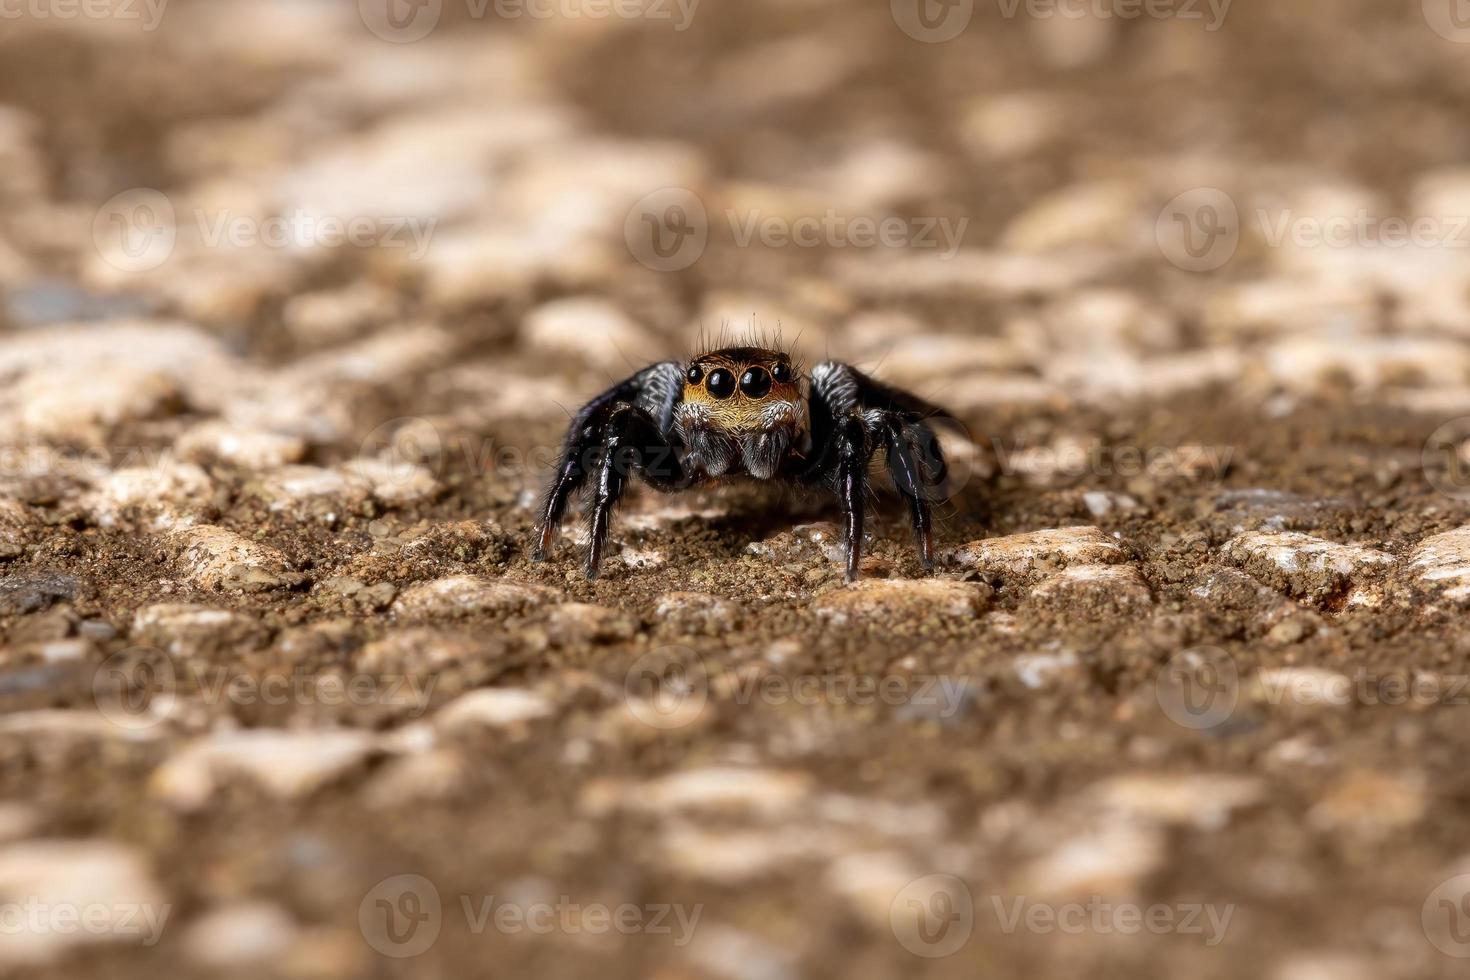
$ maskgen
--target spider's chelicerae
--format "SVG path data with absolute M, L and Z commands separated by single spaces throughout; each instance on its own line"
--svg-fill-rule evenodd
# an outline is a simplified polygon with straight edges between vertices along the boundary
M 933 568 L 931 504 L 940 500 L 947 466 L 929 419 L 952 416 L 921 398 L 879 382 L 847 364 L 823 361 L 805 375 L 787 352 L 764 347 L 746 346 L 714 349 L 685 362 L 667 361 L 651 365 L 592 399 L 573 418 L 553 480 L 545 495 L 535 539 L 534 559 L 545 560 L 572 493 L 587 487 L 589 540 L 585 569 L 588 579 L 597 577 L 609 532 L 611 514 L 633 474 L 663 492 L 677 491 L 735 475 L 829 489 L 837 497 L 843 517 L 847 582 L 857 578 L 861 553 L 869 461 L 881 449 L 896 489 L 909 505 L 921 562 L 927 571 Z

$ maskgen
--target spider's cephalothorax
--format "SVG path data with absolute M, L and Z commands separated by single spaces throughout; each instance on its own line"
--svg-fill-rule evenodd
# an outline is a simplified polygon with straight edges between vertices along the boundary
M 589 546 L 585 571 L 590 579 L 597 575 L 610 527 L 611 513 L 632 474 L 669 493 L 733 474 L 826 487 L 836 494 L 843 513 L 847 580 L 855 580 L 860 562 L 868 462 L 881 448 L 896 488 L 909 504 L 923 567 L 933 569 L 930 504 L 942 498 L 945 462 L 928 420 L 948 414 L 915 396 L 882 384 L 844 363 L 819 363 L 806 378 L 785 352 L 756 347 L 731 347 L 704 353 L 685 363 L 670 361 L 652 365 L 591 400 L 573 419 L 554 478 L 544 500 L 533 553 L 537 561 L 545 558 L 572 493 L 585 486 L 589 493 Z

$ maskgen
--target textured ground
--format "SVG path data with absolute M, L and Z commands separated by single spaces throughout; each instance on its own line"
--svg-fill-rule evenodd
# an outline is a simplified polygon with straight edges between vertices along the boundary
M 1462 975 L 1470 947 L 1470 633 L 1470 248 L 1470 38 L 1435 0 L 1154 5 L 1134 19 L 1127 4 L 966 3 L 925 9 L 816 0 L 594 7 L 403 5 L 245 0 L 77 7 L 42 0 L 0 27 L 0 970 L 51 977 L 639 976 L 763 980 L 834 975 L 1396 978 Z M 843 586 L 831 503 L 759 492 L 633 498 L 620 516 L 604 577 L 583 580 L 574 525 L 551 563 L 527 562 L 532 506 L 570 410 L 616 377 L 719 326 L 779 328 L 807 360 L 841 356 L 953 408 L 976 439 L 940 525 L 941 573 L 921 579 L 900 507 L 881 492 L 862 584 Z

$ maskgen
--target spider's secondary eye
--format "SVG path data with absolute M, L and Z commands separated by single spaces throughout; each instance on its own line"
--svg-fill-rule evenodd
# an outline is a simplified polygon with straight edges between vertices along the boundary
M 698 365 L 692 365 L 688 370 L 686 374 L 686 380 L 688 384 L 693 385 L 699 384 L 703 378 L 703 369 Z
M 736 384 L 734 376 L 730 371 L 723 369 L 714 369 L 708 376 L 706 384 L 707 389 L 713 397 L 720 399 L 729 398 L 734 392 Z
M 743 374 L 740 381 L 740 389 L 747 397 L 759 399 L 765 396 L 771 390 L 772 378 L 763 368 L 753 367 L 746 370 Z
M 791 366 L 785 362 L 778 362 L 772 369 L 772 376 L 775 381 L 782 384 L 789 383 L 792 378 L 792 373 Z

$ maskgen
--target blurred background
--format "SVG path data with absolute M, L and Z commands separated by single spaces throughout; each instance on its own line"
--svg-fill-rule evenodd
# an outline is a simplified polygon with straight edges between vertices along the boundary
M 1462 671 L 1469 655 L 1444 586 L 1470 574 L 1470 547 L 1456 537 L 1425 558 L 1420 542 L 1465 524 L 1470 369 L 1470 8 L 1451 0 L 0 0 L 0 630 L 0 898 L 8 907 L 169 909 L 154 943 L 1 922 L 0 968 L 56 976 L 631 976 L 744 980 L 908 974 L 1325 978 L 1453 976 L 1470 946 L 1463 859 L 1463 707 L 1264 712 L 1209 736 L 1158 717 L 1154 683 L 1179 651 L 1207 643 L 1241 669 Z M 974 477 L 944 514 L 941 545 L 1086 524 L 1131 570 L 1029 590 L 1078 554 L 1070 542 L 989 568 L 959 554 L 965 624 L 904 621 L 948 591 L 832 612 L 831 506 L 815 499 L 749 512 L 723 498 L 630 501 L 611 581 L 582 582 L 570 526 L 556 564 L 530 567 L 521 546 L 568 412 L 614 381 L 720 331 L 778 333 L 806 359 L 844 358 L 956 411 L 981 445 Z M 671 734 L 624 719 L 628 665 L 671 648 L 758 670 L 962 673 L 985 688 L 952 718 L 902 710 L 733 706 Z M 432 705 L 508 688 L 429 725 L 423 703 L 326 704 L 317 690 L 286 705 L 172 695 L 142 726 L 94 724 L 98 665 L 200 664 L 229 678 L 352 676 L 439 679 Z M 901 513 L 875 520 L 872 578 L 914 575 Z M 1272 553 L 1238 537 L 1258 529 L 1316 534 L 1350 551 Z M 1164 908 L 1169 928 L 1130 931 L 1088 902 Z M 556 916 L 546 932 L 485 919 L 486 899 Z M 1079 931 L 1013 917 L 1035 904 L 1087 910 Z M 588 928 L 586 907 L 636 909 L 632 929 Z

